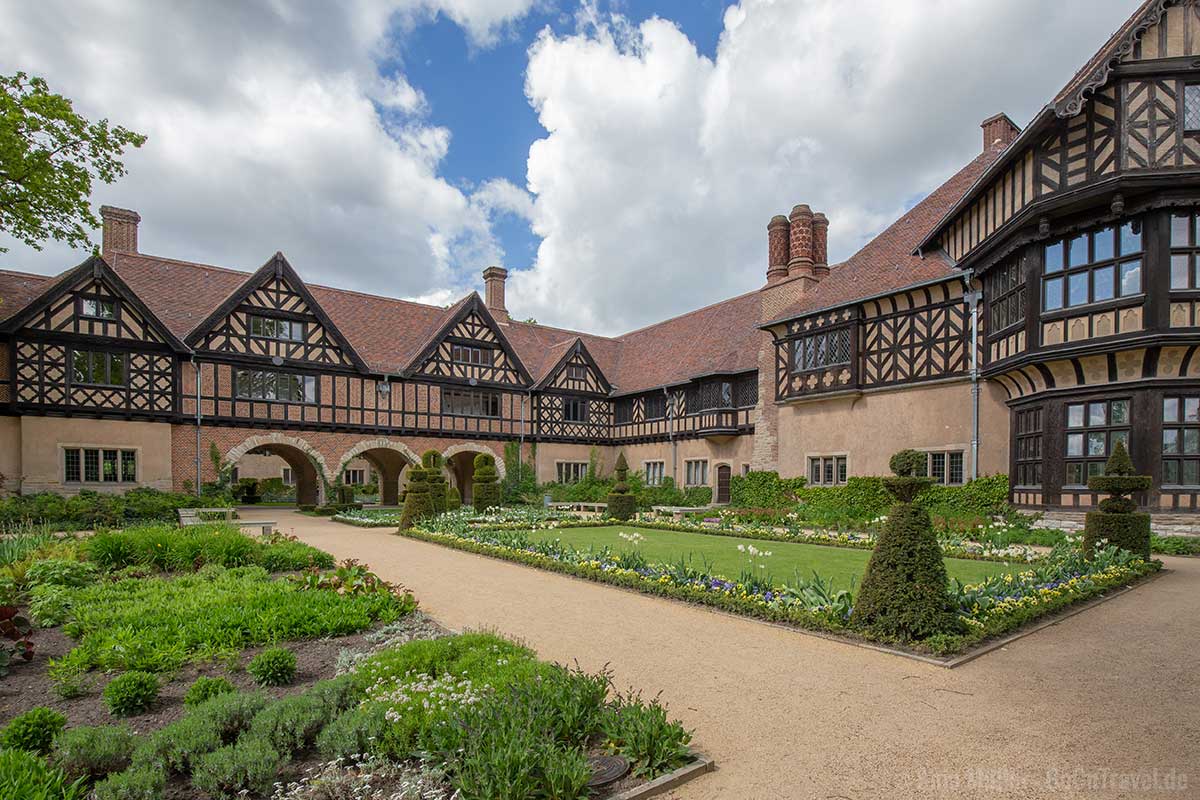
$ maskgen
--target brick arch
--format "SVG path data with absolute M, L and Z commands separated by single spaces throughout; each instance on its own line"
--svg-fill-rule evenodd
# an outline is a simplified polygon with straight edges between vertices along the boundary
M 469 443 L 463 443 L 451 446 L 442 452 L 443 457 L 447 462 L 455 455 L 466 452 L 491 454 L 494 458 L 498 475 L 502 481 L 506 475 L 506 468 L 502 456 L 498 455 L 490 448 L 484 445 Z
M 389 450 L 397 452 L 410 464 L 420 464 L 420 456 L 407 445 L 401 442 L 382 437 L 360 441 L 345 452 L 340 459 L 335 475 L 340 475 L 347 464 L 355 458 L 360 456 L 370 450 Z
M 462 443 L 449 447 L 442 453 L 448 475 L 464 503 L 469 503 L 473 496 L 473 467 L 470 468 L 468 459 L 456 460 L 455 456 L 466 454 L 488 453 L 495 458 L 497 472 L 501 480 L 505 477 L 506 471 L 503 459 L 487 446 L 478 444 Z
M 325 484 L 332 482 L 325 456 L 305 439 L 278 433 L 271 433 L 251 436 L 225 453 L 224 462 L 233 467 L 243 456 L 257 451 L 281 457 L 296 471 L 297 486 L 297 499 L 300 504 L 320 504 L 324 502 Z
M 379 474 L 380 486 L 380 502 L 384 505 L 397 505 L 399 501 L 399 493 L 406 467 L 420 463 L 420 456 L 404 443 L 383 437 L 360 441 L 348 449 L 341 457 L 335 474 L 340 475 L 350 461 L 358 457 L 363 457 L 369 461 Z

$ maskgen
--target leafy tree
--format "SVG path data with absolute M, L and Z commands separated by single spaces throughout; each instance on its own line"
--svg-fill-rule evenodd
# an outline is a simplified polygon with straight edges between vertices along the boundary
M 87 229 L 100 225 L 88 204 L 94 179 L 110 184 L 127 172 L 120 158 L 127 147 L 141 147 L 147 137 L 120 126 L 111 126 L 105 118 L 94 123 L 75 113 L 69 99 L 50 92 L 44 79 L 18 72 L 11 76 L 0 75 L 0 229 L 27 245 L 39 249 L 51 237 L 77 248 L 90 245 Z

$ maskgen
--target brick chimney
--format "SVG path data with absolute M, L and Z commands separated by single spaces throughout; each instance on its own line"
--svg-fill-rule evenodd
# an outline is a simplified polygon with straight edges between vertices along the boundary
M 812 233 L 813 275 L 818 281 L 829 274 L 828 256 L 827 251 L 829 221 L 823 213 L 815 213 L 812 220 Z
M 132 253 L 138 253 L 138 225 L 140 221 L 140 216 L 136 211 L 105 205 L 100 208 L 102 223 L 102 254 L 117 252 Z
M 790 231 L 790 255 L 788 265 L 788 277 L 805 276 L 812 277 L 813 253 L 813 213 L 808 205 L 801 204 L 794 207 L 789 215 Z
M 983 131 L 983 148 L 985 152 L 998 142 L 1003 147 L 1007 147 L 1016 139 L 1020 132 L 1020 128 L 1003 112 L 986 119 L 980 124 Z
M 491 314 L 500 322 L 506 322 L 509 318 L 505 305 L 505 284 L 508 273 L 506 269 L 496 266 L 490 266 L 482 272 L 485 284 L 485 304 Z
M 768 261 L 767 280 L 768 284 L 773 284 L 787 277 L 790 254 L 790 224 L 788 218 L 782 215 L 776 215 L 770 221 L 767 227 L 768 233 Z

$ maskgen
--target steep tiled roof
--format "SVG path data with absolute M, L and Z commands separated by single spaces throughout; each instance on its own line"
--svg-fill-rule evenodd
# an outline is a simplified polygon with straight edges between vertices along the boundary
M 1076 73 L 1051 102 L 1059 116 L 1068 116 L 1079 112 L 1083 94 L 1102 85 L 1108 80 L 1112 64 L 1132 48 L 1134 42 L 1147 27 L 1158 21 L 1169 0 L 1145 0 L 1092 57 Z
M 912 252 L 946 213 L 972 186 L 984 171 L 1005 149 L 997 144 L 990 147 L 844 262 L 831 267 L 830 274 L 777 316 L 780 321 L 820 310 L 850 303 L 860 299 L 953 275 L 955 266 L 941 253 L 929 253 L 922 257 Z
M 53 278 L 49 276 L 36 275 L 4 270 L 0 270 L 0 322 L 8 319 L 19 311 L 46 289 Z

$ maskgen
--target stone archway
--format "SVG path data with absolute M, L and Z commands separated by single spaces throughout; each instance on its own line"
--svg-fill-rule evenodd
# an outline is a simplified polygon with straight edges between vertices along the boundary
M 457 444 L 446 449 L 442 454 L 447 468 L 451 475 L 454 485 L 458 488 L 463 505 L 469 505 L 473 498 L 473 478 L 474 468 L 473 464 L 475 455 L 482 453 L 491 454 L 495 459 L 497 472 L 502 482 L 506 474 L 506 468 L 502 457 L 498 455 L 489 447 L 476 444 Z
M 379 475 L 380 501 L 382 505 L 398 505 L 401 474 L 406 466 L 420 463 L 420 457 L 409 447 L 401 442 L 381 437 L 359 442 L 349 449 L 341 458 L 335 475 L 341 475 L 347 464 L 356 458 L 364 458 L 373 466 Z
M 282 434 L 272 433 L 252 436 L 229 450 L 224 457 L 225 463 L 234 466 L 244 455 L 253 454 L 274 455 L 284 460 L 291 469 L 295 479 L 298 505 L 319 505 L 325 502 L 325 485 L 329 480 L 328 468 L 324 456 L 305 440 Z

